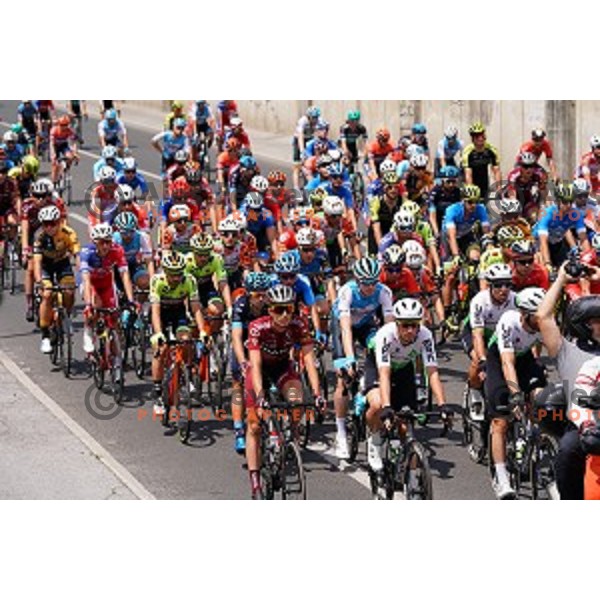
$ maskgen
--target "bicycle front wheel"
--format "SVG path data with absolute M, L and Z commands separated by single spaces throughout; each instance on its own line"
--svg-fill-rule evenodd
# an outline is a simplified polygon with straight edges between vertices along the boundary
M 532 498 L 535 500 L 559 500 L 560 496 L 556 480 L 556 474 L 555 467 L 556 459 L 559 449 L 559 441 L 553 436 L 542 431 L 531 454 L 530 469 L 532 492 Z
M 71 328 L 70 318 L 66 317 L 62 322 L 63 338 L 62 367 L 63 372 L 66 378 L 70 377 L 72 370 L 72 361 L 73 339 Z
M 423 446 L 418 441 L 414 440 L 410 442 L 406 453 L 404 486 L 405 494 L 407 500 L 433 500 L 432 477 L 427 455 Z
M 306 500 L 306 486 L 305 473 L 299 447 L 293 440 L 285 444 L 282 479 L 282 500 Z

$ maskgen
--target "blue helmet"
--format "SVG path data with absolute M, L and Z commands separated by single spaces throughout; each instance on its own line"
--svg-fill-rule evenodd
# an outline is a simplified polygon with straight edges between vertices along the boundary
M 313 118 L 317 119 L 321 116 L 321 111 L 319 107 L 315 106 L 311 106 L 307 109 L 306 114 L 309 118 Z
M 279 274 L 280 273 L 296 274 L 300 271 L 300 267 L 299 260 L 296 254 L 292 252 L 287 252 L 274 262 L 274 271 Z
M 330 125 L 327 121 L 323 119 L 319 119 L 319 120 L 315 126 L 315 130 L 325 130 L 323 131 L 329 130 Z
M 460 174 L 460 170 L 456 167 L 452 165 L 446 165 L 440 169 L 440 173 L 441 177 L 445 179 L 449 178 L 453 179 L 458 178 Z
M 415 134 L 426 134 L 427 132 L 426 126 L 422 123 L 415 123 L 412 127 L 412 133 Z
M 113 224 L 116 229 L 121 232 L 133 232 L 137 230 L 138 226 L 138 221 L 136 215 L 133 213 L 128 211 L 119 213 L 115 218 Z
M 332 163 L 329 167 L 329 173 L 331 177 L 333 177 L 338 176 L 338 177 L 343 175 L 343 166 L 339 163 Z
M 239 162 L 241 166 L 242 167 L 248 169 L 252 169 L 256 167 L 257 163 L 254 157 L 253 156 L 245 155 L 240 158 Z
M 272 281 L 270 276 L 264 272 L 249 272 L 244 281 L 244 286 L 248 292 L 252 292 L 259 291 L 264 291 L 268 290 L 271 286 Z
M 105 113 L 105 118 L 109 120 L 113 120 L 117 119 L 117 111 L 114 109 L 107 109 Z

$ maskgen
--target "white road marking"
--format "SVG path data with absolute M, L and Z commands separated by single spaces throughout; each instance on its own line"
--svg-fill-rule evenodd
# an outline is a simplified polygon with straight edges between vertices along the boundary
M 20 369 L 4 352 L 0 350 L 0 360 L 10 373 L 46 408 L 74 435 L 84 444 L 88 447 L 91 452 L 136 496 L 140 499 L 149 500 L 156 500 L 155 496 L 149 491 L 120 463 L 84 429 L 73 419 L 51 398 Z

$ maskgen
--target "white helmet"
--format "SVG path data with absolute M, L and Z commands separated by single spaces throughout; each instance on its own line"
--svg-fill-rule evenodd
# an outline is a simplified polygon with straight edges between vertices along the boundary
M 587 195 L 590 191 L 590 187 L 586 179 L 582 178 L 578 178 L 573 181 L 573 188 L 575 195 Z
M 18 135 L 12 131 L 6 131 L 3 136 L 3 140 L 5 143 L 8 142 L 17 142 L 18 140 Z
M 516 296 L 515 305 L 522 311 L 528 313 L 536 313 L 543 300 L 546 292 L 541 288 L 537 287 L 529 287 L 520 291 Z
M 449 125 L 445 130 L 444 134 L 446 138 L 454 138 L 458 136 L 458 130 L 456 126 L 452 125 Z
M 417 300 L 413 298 L 403 298 L 394 304 L 393 309 L 395 320 L 401 320 L 420 321 L 423 317 L 424 313 L 424 309 L 421 303 Z
M 512 273 L 511 269 L 507 264 L 501 263 L 497 263 L 490 266 L 486 271 L 484 275 L 486 280 L 490 282 L 507 281 L 512 281 Z
M 417 144 L 409 144 L 407 147 L 405 152 L 407 157 L 411 157 L 416 154 L 421 154 L 425 151 L 422 147 Z
M 428 158 L 426 154 L 420 153 L 413 153 L 410 157 L 409 161 L 411 166 L 417 168 L 422 168 L 426 167 L 428 163 Z
M 501 214 L 512 214 L 516 213 L 521 214 L 521 205 L 518 199 L 510 198 L 503 198 L 500 202 L 500 210 Z
M 401 206 L 401 210 L 406 211 L 412 214 L 416 220 L 420 214 L 421 210 L 418 204 L 411 200 L 405 200 Z
M 595 233 L 591 241 L 591 245 L 597 252 L 600 251 L 600 233 Z
M 382 175 L 387 172 L 395 172 L 397 168 L 396 164 L 393 160 L 389 159 L 385 159 L 380 165 L 379 167 L 379 171 L 381 175 Z
M 590 138 L 590 144 L 592 148 L 592 149 L 600 147 L 600 136 L 596 135 L 595 135 Z
M 119 202 L 133 202 L 135 198 L 135 192 L 130 186 L 125 184 L 121 184 L 116 188 L 114 195 L 115 200 Z
M 325 215 L 343 215 L 345 211 L 345 207 L 343 202 L 340 197 L 334 196 L 327 196 L 323 201 L 323 208 Z
M 415 228 L 415 218 L 410 211 L 401 209 L 396 212 L 393 220 L 393 224 L 394 228 L 398 231 L 409 232 L 413 232 Z
M 266 192 L 269 186 L 268 180 L 264 177 L 259 175 L 255 175 L 250 182 L 250 188 L 257 192 L 262 193 Z
M 298 246 L 315 246 L 318 240 L 317 237 L 317 232 L 313 228 L 309 227 L 302 227 L 296 234 L 296 239 Z
M 61 217 L 60 211 L 57 206 L 53 205 L 43 207 L 39 212 L 38 219 L 41 223 L 45 222 L 49 222 L 58 221 Z
M 339 162 L 342 158 L 342 153 L 340 149 L 338 148 L 333 148 L 328 150 L 328 154 L 333 161 L 334 162 Z
M 531 166 L 535 165 L 537 161 L 537 157 L 533 153 L 529 152 L 521 152 L 519 156 L 519 164 L 522 165 L 527 166 Z
M 241 118 L 237 117 L 232 117 L 230 120 L 230 125 L 233 127 L 237 127 L 243 125 L 243 122 Z
M 242 214 L 238 212 L 234 218 L 237 223 L 239 231 L 244 231 L 247 227 L 247 221 L 246 217 Z
M 106 160 L 107 159 L 109 159 L 116 158 L 117 154 L 117 150 L 115 146 L 109 145 L 104 147 L 102 151 L 102 158 Z
M 229 215 L 219 222 L 218 228 L 219 232 L 239 232 L 239 225 L 233 216 Z
M 116 178 L 116 172 L 114 168 L 107 166 L 103 166 L 99 171 L 99 180 L 103 182 L 106 181 L 114 181 Z
M 91 231 L 91 238 L 93 241 L 102 240 L 112 240 L 113 232 L 112 226 L 107 223 L 99 223 L 94 226 Z
M 263 205 L 263 199 L 260 193 L 255 192 L 251 192 L 246 195 L 244 199 L 246 204 L 250 209 L 259 210 Z
M 45 178 L 41 178 L 31 184 L 30 188 L 30 192 L 32 195 L 39 196 L 49 195 L 53 193 L 54 187 L 52 183 L 49 179 Z
M 403 244 L 402 248 L 405 253 L 407 266 L 412 269 L 420 269 L 426 261 L 426 252 L 422 245 L 415 240 L 409 240 Z
M 123 162 L 124 166 L 124 170 L 136 170 L 137 166 L 136 161 L 134 157 L 126 157 Z

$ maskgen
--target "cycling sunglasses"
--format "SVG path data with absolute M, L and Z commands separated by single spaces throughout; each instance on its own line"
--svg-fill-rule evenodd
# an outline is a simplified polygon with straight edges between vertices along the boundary
M 283 273 L 279 274 L 279 277 L 282 281 L 285 280 L 289 281 L 295 279 L 297 276 L 297 274 L 293 273 Z
M 531 265 L 535 262 L 534 261 L 533 259 L 528 259 L 524 260 L 515 260 L 514 263 L 518 265 Z
M 400 266 L 393 266 L 395 267 L 389 266 L 385 266 L 385 270 L 390 273 L 399 273 L 402 271 L 402 267 Z
M 512 282 L 504 281 L 506 282 L 495 282 L 491 283 L 491 288 L 494 289 L 512 289 L 513 285 Z
M 316 252 L 316 248 L 314 247 L 300 247 L 300 252 L 307 253 L 314 253 Z
M 294 305 L 275 305 L 277 306 L 273 306 L 269 309 L 275 314 L 281 316 L 285 314 L 293 314 L 294 310 Z
M 410 321 L 396 320 L 396 323 L 403 329 L 416 329 L 420 327 L 420 322 L 416 321 Z
M 359 283 L 361 286 L 370 287 L 375 286 L 378 282 L 378 280 L 376 279 L 368 279 L 366 280 L 360 280 Z

